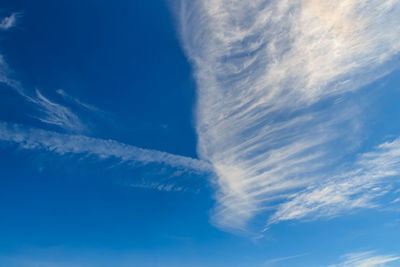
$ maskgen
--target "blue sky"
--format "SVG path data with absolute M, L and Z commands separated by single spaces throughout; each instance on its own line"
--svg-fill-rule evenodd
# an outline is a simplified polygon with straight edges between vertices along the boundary
M 400 92 L 400 17 L 400 1 L 338 1 L 334 4 L 319 0 L 277 1 L 174 0 L 164 1 L 52 1 L 4 0 L 0 8 L 0 266 L 349 266 L 400 266 L 400 184 L 400 127 L 398 123 Z

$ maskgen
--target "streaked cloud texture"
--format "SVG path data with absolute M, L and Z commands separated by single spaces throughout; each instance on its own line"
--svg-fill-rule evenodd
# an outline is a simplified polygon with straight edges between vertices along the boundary
M 190 171 L 196 171 L 202 173 L 206 173 L 210 171 L 210 166 L 205 162 L 187 157 L 175 155 L 154 150 L 143 149 L 121 143 L 111 140 L 105 140 L 79 135 L 75 135 L 65 134 L 27 127 L 19 125 L 0 122 L 0 141 L 16 143 L 23 149 L 38 150 L 44 150 L 56 153 L 62 155 L 70 153 L 77 154 L 88 154 L 97 156 L 102 159 L 113 157 L 118 159 L 123 162 L 157 163 L 179 168 Z
M 363 267 L 394 266 L 400 261 L 400 257 L 393 255 L 379 255 L 373 251 L 366 251 L 368 252 L 353 253 L 345 255 L 342 257 L 344 261 L 342 263 L 333 265 L 329 265 L 329 267 Z
M 357 134 L 363 126 L 359 116 L 363 108 L 347 99 L 349 95 L 393 70 L 397 66 L 400 49 L 400 1 L 366 1 L 348 0 L 329 2 L 320 0 L 274 1 L 232 1 L 222 0 L 190 1 L 181 0 L 177 6 L 181 37 L 184 48 L 195 69 L 195 74 L 198 86 L 197 115 L 198 151 L 201 158 L 212 163 L 218 178 L 217 206 L 213 217 L 216 224 L 229 229 L 246 229 L 249 222 L 257 215 L 269 210 L 279 210 L 269 219 L 273 221 L 292 218 L 301 218 L 313 211 L 316 216 L 331 215 L 331 205 L 324 205 L 325 199 L 316 199 L 308 208 L 295 211 L 297 215 L 282 212 L 301 199 L 318 196 L 317 190 L 311 193 L 306 189 L 317 183 L 328 184 L 319 189 L 331 192 L 332 201 L 346 198 L 348 207 L 361 207 L 364 202 L 359 198 L 352 198 L 360 186 L 372 189 L 370 175 L 383 172 L 378 165 L 374 169 L 364 166 L 358 167 L 362 162 L 354 162 L 354 174 L 345 174 L 353 185 L 330 182 L 333 177 L 343 174 L 327 172 L 337 165 L 338 159 L 351 152 L 357 144 Z M 372 161 L 381 159 L 382 155 L 374 155 Z M 390 172 L 399 172 L 394 164 Z

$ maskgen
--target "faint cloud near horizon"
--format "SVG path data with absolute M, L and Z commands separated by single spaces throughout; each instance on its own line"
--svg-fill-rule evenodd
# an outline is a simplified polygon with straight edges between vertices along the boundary
M 300 254 L 289 256 L 283 257 L 270 259 L 265 262 L 265 266 L 274 266 L 274 264 L 286 261 L 288 261 L 302 257 L 306 256 L 309 254 L 307 253 L 302 253 L 304 254 Z
M 387 264 L 396 262 L 399 263 L 400 257 L 396 255 L 377 255 L 375 251 L 367 251 L 365 252 L 353 253 L 347 254 L 342 256 L 343 262 L 336 264 L 327 266 L 330 267 L 378 267 L 391 266 Z M 393 266 L 395 265 L 390 265 Z

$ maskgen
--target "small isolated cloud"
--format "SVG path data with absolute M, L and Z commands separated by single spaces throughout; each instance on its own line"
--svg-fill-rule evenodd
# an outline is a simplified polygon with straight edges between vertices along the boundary
M 12 13 L 10 16 L 2 18 L 0 22 L 0 30 L 7 30 L 13 27 L 17 24 L 18 13 Z
M 366 251 L 368 252 L 355 253 L 347 254 L 342 257 L 344 261 L 338 264 L 330 265 L 327 267 L 375 267 L 394 266 L 398 266 L 400 257 L 396 255 L 378 255 L 373 251 Z M 391 263 L 396 263 L 396 265 L 391 265 Z

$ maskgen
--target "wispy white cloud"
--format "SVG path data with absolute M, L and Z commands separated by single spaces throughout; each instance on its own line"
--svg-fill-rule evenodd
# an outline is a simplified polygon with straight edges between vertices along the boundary
M 46 97 L 37 89 L 35 90 L 35 94 L 31 94 L 26 91 L 21 83 L 17 80 L 10 78 L 10 72 L 11 72 L 7 63 L 2 55 L 0 55 L 0 82 L 12 89 L 22 97 L 26 101 L 34 106 L 38 115 L 31 115 L 35 118 L 44 123 L 57 126 L 70 132 L 79 133 L 88 132 L 87 128 L 77 115 L 69 108 L 53 101 Z
M 347 254 L 343 256 L 343 262 L 339 264 L 329 265 L 329 267 L 376 267 L 391 266 L 395 266 L 389 263 L 397 263 L 396 265 L 399 263 L 400 257 L 396 255 L 376 255 L 376 252 L 372 251 L 363 252 L 357 253 Z
M 39 113 L 38 115 L 33 116 L 42 122 L 60 127 L 61 128 L 70 132 L 77 133 L 81 133 L 88 130 L 86 126 L 81 121 L 77 115 L 67 107 L 53 101 L 46 97 L 37 89 L 36 89 L 34 94 L 27 92 L 21 82 L 11 77 L 10 73 L 12 73 L 3 55 L 0 54 L 0 82 L 12 89 L 28 102 L 34 105 Z M 8 29 L 15 26 L 19 13 L 14 13 L 0 21 L 0 29 Z
M 0 54 L 0 83 L 4 84 L 12 88 L 17 91 L 20 91 L 20 84 L 16 81 L 13 80 L 9 78 L 9 74 L 10 72 L 8 64 L 7 64 L 6 60 L 2 54 Z
M 306 256 L 308 254 L 297 254 L 299 255 L 295 255 L 283 257 L 270 259 L 265 262 L 265 266 L 272 266 L 276 264 L 281 262 L 288 261 L 302 257 Z
M 60 89 L 59 90 L 55 91 L 65 99 L 78 105 L 88 110 L 99 112 L 101 112 L 101 110 L 94 106 L 90 104 L 83 102 L 77 98 L 70 95 L 65 92 L 64 90 Z
M 0 19 L 0 30 L 7 30 L 17 25 L 17 19 L 19 15 L 19 13 L 12 13 L 10 16 L 6 17 Z
M 187 188 L 181 187 L 183 186 L 176 185 L 172 183 L 167 184 L 154 182 L 150 182 L 152 183 L 136 183 L 129 185 L 134 188 L 148 189 L 161 191 L 170 192 L 182 192 L 186 191 Z
M 48 151 L 62 155 L 70 153 L 77 154 L 84 154 L 95 155 L 102 159 L 114 157 L 118 159 L 122 162 L 137 162 L 145 164 L 152 163 L 164 164 L 173 167 L 189 171 L 203 173 L 209 173 L 211 169 L 210 165 L 203 161 L 187 157 L 167 153 L 154 150 L 143 149 L 111 140 L 106 140 L 77 135 L 64 134 L 32 128 L 26 128 L 24 126 L 2 122 L 0 124 L 0 141 L 16 143 L 23 149 L 36 150 L 43 150 Z
M 46 124 L 57 126 L 63 129 L 73 133 L 81 133 L 89 131 L 87 128 L 78 116 L 69 108 L 65 106 L 55 102 L 46 97 L 37 89 L 35 91 L 35 95 L 30 95 L 23 89 L 21 84 L 17 81 L 15 81 L 6 77 L 5 79 L 5 83 L 12 88 L 28 102 L 34 106 L 36 115 L 29 115 Z
M 87 130 L 86 126 L 82 123 L 78 116 L 68 108 L 60 104 L 54 102 L 47 98 L 38 90 L 36 90 L 36 97 L 26 97 L 29 101 L 37 105 L 38 111 L 44 115 L 37 117 L 40 121 L 48 124 L 55 125 L 72 132 L 77 133 L 83 132 Z
M 359 107 L 347 100 L 346 95 L 385 75 L 397 66 L 395 59 L 400 51 L 400 0 L 389 1 L 371 0 L 367 1 L 345 0 L 331 2 L 320 0 L 283 0 L 275 1 L 257 0 L 251 1 L 233 0 L 178 0 L 177 11 L 182 43 L 189 58 L 195 66 L 195 74 L 198 86 L 197 115 L 198 151 L 201 158 L 211 162 L 218 177 L 217 207 L 213 218 L 216 224 L 227 228 L 244 229 L 254 216 L 275 207 L 273 203 L 286 200 L 287 195 L 304 189 L 330 175 L 326 171 L 336 164 L 338 159 L 353 149 L 352 145 L 357 140 L 354 136 L 360 128 Z
M 323 180 L 322 184 L 310 187 L 304 191 L 293 194 L 288 201 L 279 206 L 278 210 L 270 219 L 270 223 L 276 223 L 280 221 L 298 219 L 308 217 L 335 216 L 343 212 L 358 208 L 367 208 L 376 207 L 378 204 L 373 202 L 374 199 L 387 193 L 391 190 L 387 179 L 400 176 L 400 138 L 393 141 L 382 144 L 374 151 L 361 155 L 357 161 L 353 169 L 338 176 Z
M 398 198 L 396 198 L 396 199 L 391 202 L 393 203 L 400 203 L 400 197 Z

